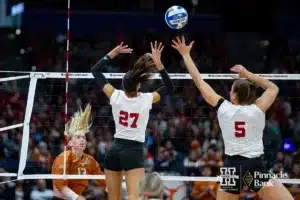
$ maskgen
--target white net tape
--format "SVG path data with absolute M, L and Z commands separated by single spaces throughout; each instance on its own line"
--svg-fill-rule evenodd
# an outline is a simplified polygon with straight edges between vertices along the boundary
M 29 124 L 30 122 L 36 88 L 38 79 L 45 79 L 49 78 L 58 79 L 65 79 L 65 73 L 39 72 L 22 72 L 4 71 L 0 71 L 0 72 L 5 73 L 25 73 L 30 75 L 12 77 L 0 78 L 0 82 L 15 80 L 26 78 L 30 78 L 30 82 L 28 95 L 24 122 L 19 124 L 14 125 L 0 128 L 0 132 L 3 131 L 16 128 L 23 126 L 23 130 L 21 152 L 19 164 L 19 168 L 18 173 L 0 173 L 0 177 L 17 177 L 18 180 L 31 179 L 105 179 L 105 176 L 101 175 L 63 175 L 59 174 L 55 175 L 51 174 L 35 174 L 25 175 L 23 174 L 25 167 L 27 158 L 29 139 Z M 178 176 L 162 176 L 162 179 L 166 181 L 202 181 L 215 182 L 221 179 L 218 177 L 200 177 Z M 276 80 L 300 80 L 300 74 L 259 74 L 267 79 Z M 228 80 L 238 78 L 238 75 L 234 74 L 202 74 L 202 79 L 223 80 Z M 69 73 L 69 79 L 93 79 L 92 73 Z M 109 79 L 122 79 L 125 73 L 104 73 L 105 77 Z M 170 74 L 171 79 L 191 79 L 190 74 L 174 74 Z M 281 179 L 282 183 L 289 184 L 300 184 L 300 179 Z M 153 74 L 152 79 L 160 79 L 160 74 Z
M 267 79 L 272 80 L 300 80 L 300 74 L 257 74 Z M 54 72 L 16 72 L 18 73 L 30 73 L 32 78 L 32 76 L 35 76 L 42 79 L 45 78 L 52 78 L 65 79 L 65 73 Z M 238 78 L 238 74 L 201 74 L 202 79 L 215 80 L 228 80 Z M 92 79 L 94 78 L 91 73 L 69 73 L 69 78 L 72 79 Z M 173 79 L 191 79 L 191 78 L 190 74 L 182 73 L 168 73 L 172 80 Z M 125 74 L 126 73 L 104 73 L 105 77 L 109 79 L 122 79 Z M 160 79 L 160 74 L 156 73 L 154 73 L 152 77 L 152 79 Z M 9 80 L 13 80 L 21 77 L 24 78 L 28 78 L 28 76 L 19 76 L 17 77 L 10 77 L 11 79 Z M 5 73 L 17 73 L 13 71 L 0 71 L 0 72 Z M 2 82 L 1 78 L 0 82 Z

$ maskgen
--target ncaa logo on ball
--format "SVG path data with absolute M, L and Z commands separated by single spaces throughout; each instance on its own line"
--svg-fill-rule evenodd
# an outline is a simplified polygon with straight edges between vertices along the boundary
M 168 26 L 172 29 L 180 29 L 184 27 L 187 24 L 188 20 L 188 14 L 186 10 L 183 7 L 179 6 L 173 6 L 167 10 L 165 14 L 165 21 Z

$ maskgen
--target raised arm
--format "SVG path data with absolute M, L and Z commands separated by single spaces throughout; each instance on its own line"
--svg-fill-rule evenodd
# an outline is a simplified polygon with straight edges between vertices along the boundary
M 163 45 L 162 47 L 162 43 L 157 44 L 157 41 L 155 41 L 154 45 L 151 41 L 151 49 L 152 53 L 151 56 L 155 64 L 156 68 L 160 74 L 163 82 L 164 86 L 160 87 L 159 89 L 152 93 L 153 97 L 153 103 L 160 101 L 161 97 L 173 92 L 174 87 L 172 82 L 170 78 L 161 61 L 161 53 L 164 47 Z
M 255 83 L 265 90 L 263 94 L 255 101 L 255 104 L 264 112 L 266 112 L 268 109 L 273 103 L 278 95 L 279 89 L 275 84 L 268 80 L 258 75 L 252 73 L 247 70 L 241 65 L 236 65 L 230 70 L 232 71 L 240 74 L 240 78 L 245 78 Z
M 107 65 L 110 61 L 112 59 L 116 56 L 121 53 L 131 53 L 132 51 L 127 45 L 123 46 L 123 41 L 121 44 L 116 47 L 112 50 L 105 56 L 92 67 L 91 71 L 96 80 L 97 84 L 103 91 L 106 95 L 107 97 L 111 97 L 111 96 L 113 93 L 115 88 L 110 84 L 102 72 L 103 68 L 107 66 Z
M 214 107 L 217 106 L 217 105 L 219 101 L 222 97 L 215 92 L 208 83 L 207 83 L 202 79 L 200 74 L 195 64 L 190 55 L 190 51 L 192 47 L 194 42 L 192 42 L 187 46 L 185 43 L 185 39 L 183 36 L 181 39 L 177 36 L 176 41 L 172 39 L 172 47 L 178 51 L 181 55 L 183 59 L 188 71 L 197 87 L 200 92 L 208 104 L 209 104 Z

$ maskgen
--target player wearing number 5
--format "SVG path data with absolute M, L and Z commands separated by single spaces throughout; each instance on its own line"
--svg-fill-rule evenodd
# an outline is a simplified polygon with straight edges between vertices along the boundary
M 190 51 L 194 42 L 187 46 L 184 37 L 172 41 L 173 43 L 172 47 L 176 49 L 182 56 L 186 66 L 194 82 L 208 104 L 216 108 L 219 123 L 224 141 L 226 158 L 224 164 L 225 170 L 229 167 L 235 168 L 236 172 L 231 175 L 236 175 L 239 177 L 231 187 L 224 187 L 223 182 L 220 184 L 222 189 L 217 192 L 217 199 L 224 200 L 231 199 L 229 200 L 239 199 L 239 194 L 244 183 L 243 179 L 247 171 L 253 174 L 255 172 L 266 174 L 268 173 L 264 168 L 262 161 L 262 156 L 264 152 L 263 139 L 263 132 L 265 125 L 265 113 L 272 104 L 277 96 L 279 89 L 274 83 L 250 72 L 246 70 L 243 66 L 239 65 L 234 66 L 231 71 L 239 74 L 240 78 L 246 78 L 234 81 L 230 93 L 230 101 L 226 100 L 219 95 L 203 80 L 190 55 Z M 263 187 L 259 184 L 253 185 L 251 181 L 250 188 L 258 193 L 262 199 L 282 200 L 289 199 L 293 199 L 285 187 L 277 180 L 275 180 L 272 187 Z M 256 84 L 266 91 L 257 99 L 251 82 Z M 265 183 L 270 180 L 269 179 L 258 180 Z
M 145 140 L 145 132 L 149 117 L 149 112 L 152 108 L 152 104 L 158 102 L 164 96 L 173 91 L 173 85 L 171 80 L 163 66 L 161 60 L 161 53 L 163 49 L 163 44 L 151 43 L 152 53 L 145 54 L 136 61 L 132 69 L 126 73 L 122 80 L 123 90 L 115 89 L 107 80 L 101 72 L 103 67 L 107 65 L 111 59 L 121 53 L 130 53 L 133 51 L 122 43 L 111 51 L 92 68 L 92 73 L 95 78 L 98 85 L 110 99 L 116 130 L 112 147 L 105 157 L 105 171 L 109 200 L 122 200 L 121 185 L 124 171 L 126 180 L 126 184 L 129 200 L 137 200 L 139 195 L 137 188 L 137 184 L 144 175 L 143 156 L 143 144 Z M 142 83 L 148 83 L 153 67 L 156 67 L 162 78 L 164 86 L 152 93 L 143 93 L 139 92 Z

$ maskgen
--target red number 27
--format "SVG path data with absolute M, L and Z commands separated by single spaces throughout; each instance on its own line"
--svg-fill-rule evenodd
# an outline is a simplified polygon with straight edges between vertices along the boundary
M 128 122 L 129 118 L 133 118 L 133 120 L 130 126 L 130 128 L 137 128 L 137 121 L 139 117 L 139 113 L 129 113 L 125 111 L 123 111 L 121 110 L 119 114 L 119 124 L 125 127 L 128 127 Z
M 245 137 L 246 132 L 245 129 L 245 122 L 235 122 L 234 125 L 235 133 L 235 137 Z

